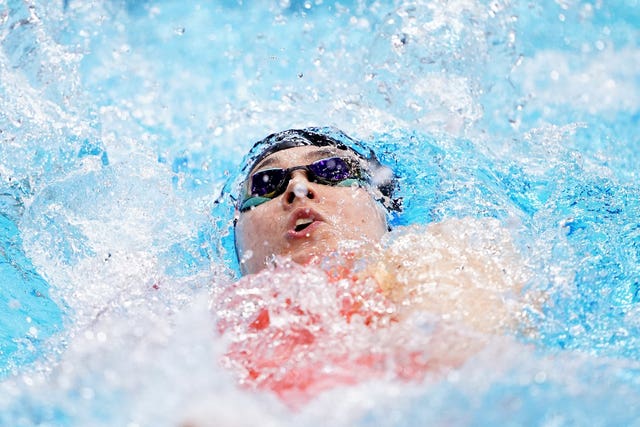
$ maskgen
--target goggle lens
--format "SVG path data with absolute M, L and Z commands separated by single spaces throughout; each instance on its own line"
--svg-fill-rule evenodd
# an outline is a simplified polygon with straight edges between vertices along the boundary
M 345 160 L 341 158 L 336 157 L 332 158 L 322 159 L 308 165 L 308 169 L 318 178 L 328 181 L 337 182 L 344 180 L 350 177 L 351 170 Z
M 283 169 L 268 169 L 255 173 L 251 179 L 251 195 L 256 196 L 273 198 L 281 185 L 282 181 L 286 179 L 287 172 Z
M 284 192 L 291 176 L 291 173 L 296 170 L 306 170 L 308 179 L 312 182 L 317 182 L 322 184 L 335 185 L 348 179 L 360 179 L 362 175 L 362 171 L 355 161 L 351 162 L 346 159 L 338 157 L 333 157 L 319 160 L 305 166 L 298 166 L 286 169 L 276 168 L 268 169 L 257 172 L 251 176 L 250 183 L 250 193 L 245 196 L 239 210 L 243 211 L 276 197 Z

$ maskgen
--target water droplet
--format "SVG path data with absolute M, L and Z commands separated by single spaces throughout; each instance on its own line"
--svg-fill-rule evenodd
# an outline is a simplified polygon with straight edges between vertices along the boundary
M 389 181 L 393 178 L 393 173 L 391 169 L 387 167 L 380 167 L 373 171 L 372 176 L 372 183 L 375 185 L 380 185 L 385 183 Z
M 90 400 L 94 398 L 95 394 L 94 390 L 92 388 L 86 387 L 82 389 L 81 393 L 82 397 L 86 400 Z
M 246 262 L 253 257 L 253 252 L 252 250 L 248 250 L 243 253 L 242 258 L 240 261 L 241 263 L 245 263 Z
M 308 188 L 305 184 L 301 183 L 296 183 L 293 190 L 295 195 L 299 198 L 303 198 L 307 196 L 308 192 Z

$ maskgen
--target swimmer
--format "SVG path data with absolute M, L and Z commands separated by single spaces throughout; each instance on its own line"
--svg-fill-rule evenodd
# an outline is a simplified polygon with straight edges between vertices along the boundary
M 334 130 L 335 138 L 317 129 L 285 131 L 268 137 L 255 146 L 264 148 L 251 164 L 238 201 L 235 234 L 236 250 L 243 274 L 254 274 L 266 267 L 275 256 L 288 257 L 298 264 L 309 264 L 336 250 L 342 241 L 355 241 L 367 244 L 378 243 L 388 231 L 386 216 L 387 210 L 399 210 L 400 204 L 393 196 L 395 181 L 391 171 L 380 164 L 372 151 L 367 158 L 336 138 L 351 142 L 346 135 Z
M 391 229 L 388 218 L 401 210 L 401 201 L 396 196 L 398 182 L 392 170 L 381 164 L 374 152 L 332 127 L 281 131 L 258 142 L 251 151 L 236 201 L 235 246 L 243 278 L 219 296 L 220 333 L 235 332 L 227 362 L 243 372 L 243 382 L 274 391 L 289 404 L 302 394 L 306 399 L 336 384 L 352 384 L 374 375 L 374 371 L 394 369 L 399 378 L 423 378 L 426 371 L 457 368 L 482 347 L 486 337 L 519 329 L 525 300 L 521 289 L 529 276 L 508 231 L 495 219 L 452 219 L 435 224 Z M 426 329 L 408 331 L 415 316 L 429 318 L 430 329 L 422 341 L 416 338 Z M 349 342 L 348 333 L 359 336 L 361 346 L 348 351 L 333 343 Z M 373 351 L 385 335 L 393 350 Z M 399 336 L 412 337 L 394 343 Z M 341 329 L 334 327 L 336 321 L 342 321 Z
M 352 148 L 357 143 L 336 129 L 313 129 L 290 130 L 271 135 L 255 146 L 263 148 L 250 166 L 239 197 L 235 233 L 237 254 L 243 274 L 255 274 L 277 259 L 287 258 L 298 264 L 319 263 L 328 255 L 346 247 L 371 260 L 368 273 L 374 276 L 385 291 L 398 298 L 418 293 L 425 306 L 440 313 L 448 312 L 464 319 L 484 331 L 511 326 L 504 309 L 505 294 L 519 293 L 526 278 L 524 272 L 512 266 L 522 264 L 507 231 L 501 228 L 497 220 L 456 219 L 430 225 L 425 229 L 412 227 L 396 232 L 392 239 L 386 239 L 389 231 L 388 214 L 401 210 L 401 201 L 393 196 L 397 187 L 396 178 L 388 167 L 381 165 L 373 151 L 363 154 Z M 494 230 L 489 236 L 487 229 Z

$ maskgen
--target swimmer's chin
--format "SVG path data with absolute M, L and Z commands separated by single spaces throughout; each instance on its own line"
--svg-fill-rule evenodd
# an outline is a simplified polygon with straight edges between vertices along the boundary
M 265 260 L 261 267 L 243 271 L 243 277 L 251 276 L 275 270 L 292 269 L 296 266 L 305 266 L 317 264 L 320 258 L 318 256 L 311 254 L 295 257 L 289 256 L 281 256 L 275 255 Z
M 307 245 L 297 251 L 288 254 L 280 259 L 286 259 L 296 264 L 305 266 L 310 265 L 317 265 L 328 258 L 345 256 L 348 255 L 352 256 L 356 254 L 364 255 L 374 250 L 378 245 L 374 242 L 364 239 L 355 240 L 344 240 L 333 245 L 328 244 L 316 245 Z
M 334 246 L 325 246 L 321 248 L 315 248 L 312 250 L 302 251 L 288 255 L 289 261 L 302 266 L 315 265 L 319 265 L 325 260 L 332 258 L 341 258 L 345 256 L 353 257 L 354 256 L 364 256 L 373 252 L 377 246 L 374 242 L 363 240 L 345 240 Z
M 335 248 L 323 248 L 320 250 L 306 250 L 279 256 L 274 256 L 265 263 L 265 267 L 278 268 L 285 268 L 289 265 L 294 264 L 301 266 L 311 266 L 320 264 L 322 260 L 331 255 L 336 253 L 337 249 Z
M 304 266 L 319 264 L 319 261 L 327 254 L 320 255 L 314 252 L 315 253 L 307 253 L 293 256 L 290 258 L 292 262 L 299 265 Z
M 312 240 L 308 240 L 297 245 L 290 247 L 288 252 L 284 255 L 296 264 L 307 265 L 325 257 L 337 251 L 337 242 L 330 241 L 327 239 L 319 240 L 321 239 L 314 239 Z
M 335 244 L 328 244 L 325 242 L 318 246 L 317 242 L 306 242 L 294 251 L 290 251 L 284 254 L 274 255 L 264 260 L 262 266 L 257 270 L 245 272 L 243 275 L 250 275 L 260 273 L 261 271 L 285 268 L 295 265 L 302 266 L 320 266 L 325 259 L 338 257 L 360 255 L 364 256 L 373 250 L 378 246 L 375 243 L 367 240 L 345 240 Z

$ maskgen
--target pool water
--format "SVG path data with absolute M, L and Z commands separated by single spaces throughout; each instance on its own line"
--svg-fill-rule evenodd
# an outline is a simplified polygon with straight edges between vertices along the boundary
M 0 426 L 163 426 L 200 420 L 200 425 L 342 425 L 346 426 L 501 425 L 640 425 L 640 187 L 636 181 L 640 172 L 640 1 L 475 1 L 274 0 L 256 5 L 244 1 L 192 2 L 140 0 L 64 1 L 0 0 L 0 370 Z M 410 382 L 379 376 L 326 390 L 295 410 L 266 390 L 248 391 L 219 363 L 229 343 L 215 331 L 215 296 L 239 278 L 229 233 L 233 208 L 224 188 L 253 142 L 278 129 L 331 125 L 370 143 L 399 176 L 405 212 L 392 220 L 395 226 L 430 224 L 457 218 L 497 219 L 523 258 L 521 268 L 529 273 L 526 290 L 545 295 L 543 306 L 528 313 L 537 333 L 494 337 L 482 351 L 446 375 Z M 348 334 L 359 330 L 328 321 L 348 348 L 364 344 Z M 323 283 L 310 282 L 303 299 L 324 293 Z

